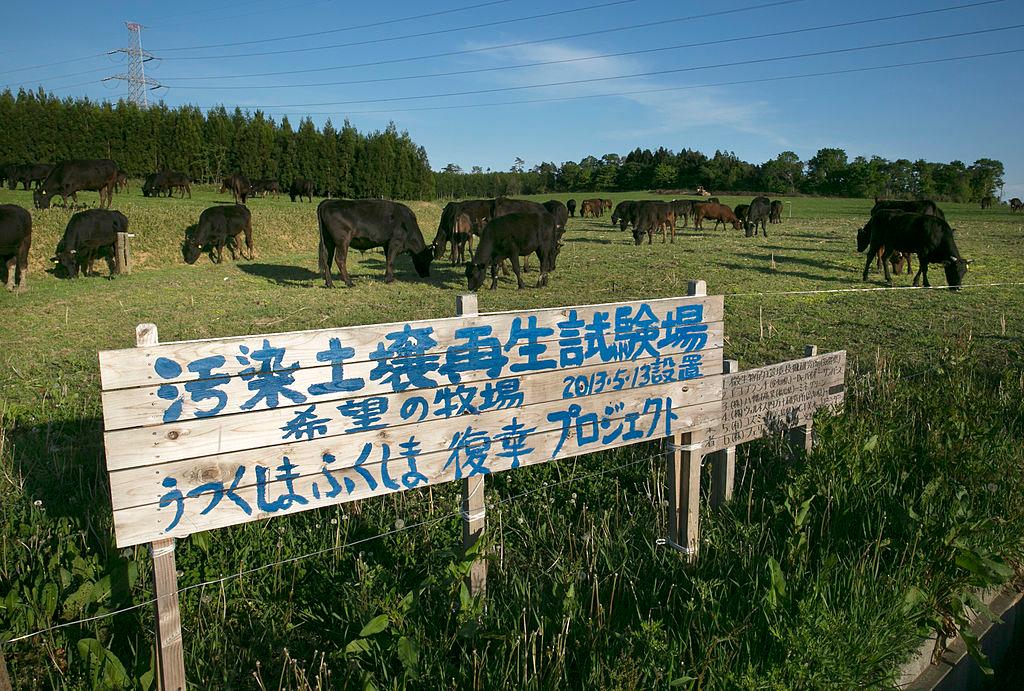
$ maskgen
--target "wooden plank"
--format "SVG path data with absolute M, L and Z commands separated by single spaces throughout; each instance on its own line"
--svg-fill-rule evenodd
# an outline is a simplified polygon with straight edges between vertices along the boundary
M 106 431 L 164 424 L 165 414 L 173 404 L 177 410 L 177 420 L 184 421 L 199 419 L 209 420 L 215 417 L 269 409 L 264 398 L 251 411 L 243 408 L 255 396 L 249 382 L 237 377 L 233 377 L 213 388 L 218 394 L 197 396 L 185 390 L 183 385 L 155 385 L 102 392 L 104 427 Z M 288 387 L 302 395 L 302 403 L 280 395 L 277 409 L 307 407 L 314 402 L 318 405 L 350 398 L 394 394 L 391 382 L 371 379 L 371 374 L 378 363 L 365 361 L 343 366 L 345 379 L 362 380 L 363 386 L 357 391 L 323 391 L 313 388 L 331 380 L 330 366 L 294 370 L 290 374 L 293 380 Z M 445 376 L 437 377 L 441 384 L 438 388 L 486 383 L 498 379 L 531 377 L 527 391 L 536 384 L 534 377 L 565 372 L 562 376 L 591 374 L 604 370 L 614 373 L 619 368 L 649 364 L 656 358 L 646 357 L 628 361 L 603 362 L 596 354 L 586 358 L 577 366 L 553 368 L 530 374 L 516 375 L 511 368 L 526 363 L 530 356 L 515 352 L 506 353 L 508 361 L 498 376 L 479 370 L 458 374 L 458 383 Z M 677 363 L 682 356 L 721 348 L 724 340 L 724 324 L 720 322 L 706 323 L 706 343 L 699 351 L 689 350 L 686 343 L 657 349 L 661 357 L 673 357 Z M 218 395 L 223 395 L 224 405 L 215 415 L 208 415 L 219 406 Z M 176 391 L 168 400 L 165 386 Z
M 151 504 L 113 511 L 117 546 L 123 547 L 169 537 L 183 537 L 196 532 L 294 513 L 375 496 L 462 479 L 467 473 L 462 464 L 451 462 L 449 451 L 437 451 L 416 457 L 415 470 L 424 479 L 415 483 L 404 481 L 410 470 L 408 460 L 393 453 L 387 464 L 381 463 L 379 452 L 371 464 L 334 471 L 333 464 L 327 469 L 341 490 L 335 497 L 328 497 L 326 491 L 330 486 L 323 464 L 288 481 L 276 481 L 262 489 L 265 499 L 276 503 L 270 511 L 260 509 L 260 488 L 251 486 L 239 489 L 210 507 L 212 495 L 208 493 L 197 498 L 185 500 L 183 517 L 173 529 L 166 529 L 177 508 L 171 503 L 162 509 L 157 505 Z M 721 401 L 711 400 L 705 403 L 672 409 L 672 416 L 662 416 L 652 434 L 642 439 L 624 439 L 622 434 L 608 442 L 580 443 L 575 433 L 563 440 L 561 430 L 552 430 L 527 437 L 530 452 L 515 460 L 489 453 L 486 465 L 489 474 L 657 439 L 686 429 L 707 429 L 721 414 Z M 652 413 L 640 416 L 637 427 L 646 429 L 656 416 Z M 283 491 L 289 487 L 292 495 L 302 497 L 304 501 L 281 501 Z M 251 512 L 245 513 L 234 499 L 249 505 Z M 348 491 L 346 480 L 351 482 L 352 491 Z M 144 473 L 145 468 L 129 472 Z
M 274 365 L 274 372 L 325 365 L 316 355 L 326 350 L 332 337 L 338 339 L 341 346 L 353 349 L 353 354 L 345 359 L 345 364 L 370 360 L 379 343 L 387 342 L 384 335 L 406 329 L 430 329 L 429 337 L 436 343 L 425 350 L 425 354 L 443 354 L 450 344 L 466 342 L 455 336 L 455 330 L 466 327 L 490 326 L 494 336 L 506 344 L 515 321 L 526 327 L 535 319 L 537 328 L 551 330 L 551 334 L 538 338 L 540 343 L 557 343 L 559 339 L 558 325 L 574 310 L 578 318 L 588 323 L 592 322 L 595 314 L 605 315 L 614 329 L 617 308 L 629 309 L 633 314 L 644 305 L 658 318 L 663 319 L 680 307 L 702 304 L 704 323 L 723 321 L 723 296 L 706 296 L 698 298 L 675 298 L 483 314 L 470 319 L 449 318 L 315 330 L 164 343 L 156 347 L 105 351 L 99 353 L 102 390 L 109 390 L 199 380 L 202 374 L 183 368 L 175 375 L 159 376 L 154 366 L 157 359 L 163 357 L 179 363 L 186 363 L 206 357 L 225 356 L 225 362 L 215 373 L 236 376 L 251 365 L 247 355 L 261 348 L 266 340 L 274 348 L 283 348 L 287 352 L 281 362 Z
M 711 506 L 717 508 L 732 500 L 735 478 L 735 446 L 730 446 L 710 453 L 707 457 L 707 461 L 711 464 L 712 475 L 711 480 Z M 723 369 L 725 374 L 734 374 L 739 371 L 739 364 L 737 360 L 725 360 Z
M 837 351 L 829 354 L 795 360 L 723 376 L 723 417 L 721 422 L 709 431 L 704 448 L 706 452 L 736 445 L 780 431 L 807 424 L 817 409 L 839 407 L 844 399 L 846 351 Z
M 482 538 L 486 529 L 485 482 L 486 474 L 477 474 L 462 480 L 462 514 L 463 556 L 476 547 Z M 486 593 L 487 563 L 482 554 L 478 554 L 471 567 L 466 583 L 471 596 L 477 597 Z M 457 315 L 461 317 L 470 317 L 478 315 L 478 300 L 475 294 L 457 295 L 456 306 Z
M 306 420 L 321 420 L 319 430 L 309 430 L 309 435 L 324 438 L 343 436 L 357 438 L 364 433 L 356 432 L 354 414 L 363 407 L 358 403 L 368 401 L 379 408 L 387 407 L 371 425 L 373 434 L 384 436 L 391 429 L 415 423 L 432 434 L 465 426 L 464 415 L 458 415 L 460 405 L 450 406 L 451 395 L 442 396 L 441 407 L 432 404 L 438 400 L 436 390 L 413 390 L 381 397 L 354 398 L 348 417 L 332 404 L 315 404 L 285 407 L 223 417 L 192 419 L 157 426 L 117 430 L 105 432 L 106 460 L 108 471 L 284 444 L 303 432 L 295 424 L 299 414 Z M 554 402 L 561 405 L 567 386 L 563 370 L 552 371 L 512 378 L 522 396 L 521 404 L 510 409 L 479 412 L 482 417 L 498 415 L 508 417 L 512 410 L 529 410 L 537 406 Z M 646 364 L 614 363 L 587 370 L 589 375 L 605 371 L 603 400 L 641 402 L 657 384 L 628 389 L 633 382 L 642 382 Z M 721 371 L 721 349 L 693 354 L 701 357 L 701 372 L 717 373 Z M 676 383 L 675 390 L 683 393 L 701 379 L 687 379 Z M 450 408 L 455 417 L 438 417 L 436 413 Z M 618 391 L 606 391 L 620 384 L 624 387 Z M 565 400 L 577 400 L 594 396 L 573 397 Z M 543 412 L 551 412 L 550 404 Z
M 151 545 L 151 551 L 157 614 L 156 653 L 158 688 L 164 691 L 184 691 L 186 682 L 183 655 L 183 644 L 181 631 L 174 538 L 161 537 Z M 158 343 L 158 330 L 155 324 L 139 324 L 136 329 L 136 338 L 138 347 L 147 347 Z
M 789 442 L 791 447 L 794 451 L 801 450 L 806 454 L 810 454 L 813 449 L 814 440 L 813 423 L 813 413 L 811 418 L 804 423 L 791 428 L 788 433 Z M 804 354 L 805 358 L 817 356 L 817 345 L 806 345 Z
M 4 656 L 4 652 L 0 648 L 0 691 L 12 691 L 12 686 L 8 672 Z
M 668 499 L 668 545 L 683 552 L 691 562 L 696 558 L 699 545 L 699 506 L 703 433 L 699 428 L 678 433 L 666 439 L 666 492 Z M 706 296 L 706 283 L 701 280 L 690 280 L 688 286 L 688 296 Z
M 610 427 L 645 409 L 645 401 L 671 398 L 673 408 L 716 401 L 720 397 L 722 376 L 717 376 L 660 385 L 630 392 L 613 392 L 583 399 L 559 400 L 517 410 L 500 410 L 449 420 L 444 426 L 434 425 L 426 427 L 411 425 L 340 436 L 319 438 L 304 442 L 183 459 L 160 464 L 130 465 L 110 473 L 111 498 L 114 510 L 156 503 L 168 491 L 163 483 L 174 477 L 183 487 L 185 482 L 194 485 L 210 482 L 232 483 L 238 468 L 262 466 L 276 469 L 286 456 L 299 474 L 318 474 L 326 456 L 333 458 L 330 467 L 340 469 L 353 468 L 365 453 L 366 445 L 388 445 L 394 449 L 414 435 L 419 444 L 420 453 L 444 452 L 446 456 L 453 450 L 465 446 L 465 440 L 456 440 L 455 435 L 463 435 L 467 427 L 497 433 L 514 419 L 533 435 L 562 429 L 562 419 L 548 420 L 550 413 L 562 414 L 573 405 L 580 405 L 580 416 L 593 412 Z M 242 487 L 255 485 L 256 481 L 250 471 L 237 484 Z

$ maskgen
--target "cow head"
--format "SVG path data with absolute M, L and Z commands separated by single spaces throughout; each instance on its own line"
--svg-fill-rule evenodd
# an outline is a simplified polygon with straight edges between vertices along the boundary
M 865 226 L 857 230 L 857 252 L 864 252 L 868 247 L 870 240 L 870 231 L 867 226 Z
M 485 279 L 487 264 L 479 264 L 472 262 L 467 262 L 466 267 L 465 274 L 467 278 L 468 286 L 468 290 L 476 292 L 483 284 Z
M 62 241 L 58 246 L 55 256 L 51 259 L 55 265 L 55 275 L 71 278 L 77 278 L 79 267 L 76 250 L 65 250 Z
M 733 221 L 733 226 L 734 230 L 738 230 L 744 227 L 745 222 L 741 222 L 739 219 Z
M 412 253 L 412 257 L 413 263 L 419 277 L 425 278 L 430 276 L 429 268 L 433 257 L 434 250 L 431 246 L 426 246 L 419 252 Z
M 969 267 L 969 262 L 960 257 L 956 257 L 943 265 L 949 287 L 954 290 L 959 290 L 965 275 Z
M 33 199 L 35 207 L 39 209 L 48 209 L 50 206 L 50 196 L 45 189 L 36 189 L 33 193 Z
M 750 237 L 754 236 L 754 228 L 752 224 L 748 221 L 743 221 L 741 224 L 745 232 L 745 237 Z M 739 224 L 734 228 L 739 229 Z
M 184 261 L 188 264 L 194 264 L 202 253 L 202 248 L 198 245 L 187 239 L 182 243 L 182 253 Z
M 644 234 L 643 230 L 638 226 L 640 225 L 635 225 L 632 231 L 633 237 L 636 245 L 642 244 Z

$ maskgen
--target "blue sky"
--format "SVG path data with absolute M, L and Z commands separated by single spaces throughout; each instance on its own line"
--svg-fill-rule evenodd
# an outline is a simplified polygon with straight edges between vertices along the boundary
M 348 3 L 331 0 L 254 0 L 214 4 L 184 0 L 174 3 L 55 2 L 44 13 L 27 3 L 3 3 L 0 24 L 19 27 L 0 48 L 0 85 L 53 88 L 59 95 L 114 99 L 126 93 L 124 83 L 98 81 L 127 67 L 102 52 L 128 44 L 124 19 L 144 23 L 143 45 L 162 60 L 147 63 L 147 74 L 171 87 L 158 93 L 168 104 L 237 105 L 296 120 L 308 112 L 319 125 L 329 117 L 338 125 L 347 117 L 360 130 L 382 129 L 391 120 L 426 148 L 435 170 L 450 162 L 507 170 L 518 155 L 532 165 L 647 147 L 724 149 L 757 164 L 789 148 L 806 160 L 821 146 L 838 146 L 850 154 L 941 161 L 998 158 L 1006 165 L 1005 197 L 1024 196 L 1024 140 L 1021 136 L 1023 52 L 890 69 L 742 84 L 731 83 L 1024 49 L 1024 9 L 1024 1 L 1006 0 L 977 5 L 978 0 L 834 1 L 725 0 L 715 4 L 656 0 L 579 0 L 559 5 L 538 0 Z M 756 36 L 952 7 L 962 9 L 763 38 Z M 771 61 L 764 59 L 967 33 L 981 33 L 871 49 Z M 684 19 L 709 12 L 726 12 L 720 16 Z M 564 14 L 524 20 L 553 11 Z M 20 69 L 60 61 L 66 64 Z

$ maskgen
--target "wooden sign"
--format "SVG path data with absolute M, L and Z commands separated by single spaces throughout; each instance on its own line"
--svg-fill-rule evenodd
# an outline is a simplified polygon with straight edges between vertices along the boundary
M 720 417 L 722 392 L 723 297 L 719 296 L 689 297 L 477 315 L 432 320 L 158 344 L 100 353 L 106 454 L 118 547 L 123 547 L 404 490 L 477 476 L 712 427 Z
M 817 409 L 837 409 L 844 400 L 846 351 L 839 351 L 724 375 L 723 384 L 722 416 L 720 422 L 707 432 L 702 449 L 705 453 L 733 446 L 777 432 L 808 425 Z

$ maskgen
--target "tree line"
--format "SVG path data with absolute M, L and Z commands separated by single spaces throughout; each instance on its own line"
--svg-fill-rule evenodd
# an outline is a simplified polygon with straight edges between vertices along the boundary
M 301 119 L 296 130 L 286 116 L 278 122 L 260 112 L 227 111 L 223 106 L 204 112 L 194 106 L 169 107 L 161 102 L 144 110 L 129 102 L 98 102 L 86 98 L 60 99 L 42 91 L 4 91 L 0 96 L 0 163 L 47 163 L 80 158 L 110 158 L 132 178 L 161 170 L 177 170 L 200 182 L 214 182 L 238 172 L 252 179 L 277 179 L 283 186 L 300 176 L 310 179 L 320 194 L 352 198 L 424 199 L 433 196 L 435 184 L 426 151 L 391 124 L 383 132 L 360 133 L 347 121 L 337 130 L 329 119 L 319 130 L 309 117 Z
M 518 157 L 509 172 L 485 171 L 477 165 L 467 173 L 451 163 L 435 175 L 437 196 L 459 198 L 561 192 L 616 191 L 665 189 L 694 190 L 699 185 L 716 193 L 743 192 L 858 197 L 927 198 L 939 201 L 976 202 L 988 196 L 998 197 L 1003 183 L 1004 168 L 1001 161 L 982 158 L 969 165 L 957 160 L 947 163 L 857 156 L 852 161 L 842 148 L 823 148 L 805 162 L 792 151 L 783 152 L 773 159 L 760 164 L 743 161 L 731 152 L 716 151 L 711 157 L 693 149 L 683 149 L 677 153 L 665 148 L 654 150 L 637 148 L 623 157 L 616 154 L 587 157 L 578 162 L 542 163 L 527 171 Z

